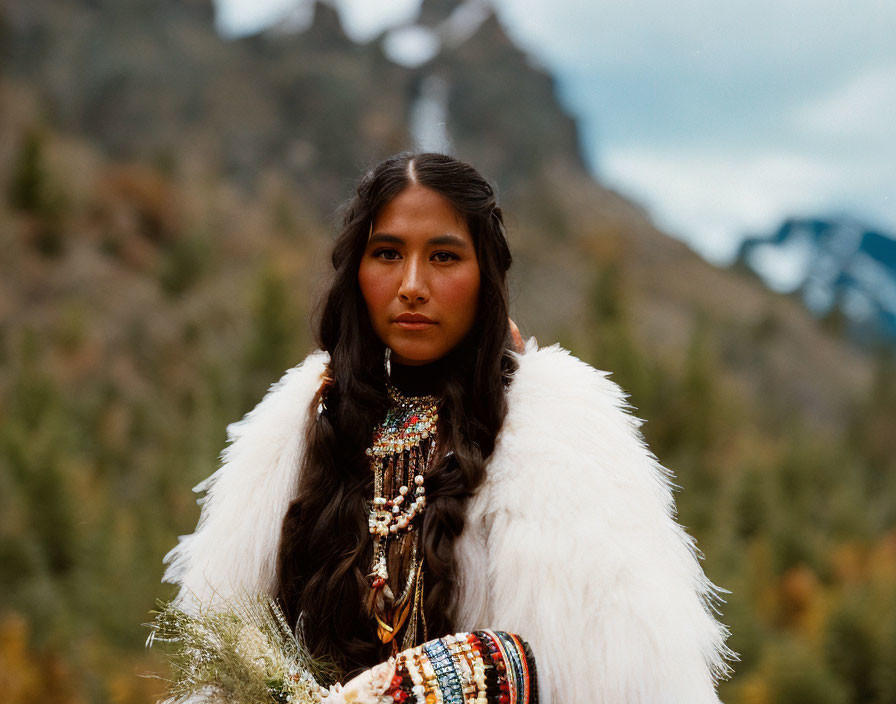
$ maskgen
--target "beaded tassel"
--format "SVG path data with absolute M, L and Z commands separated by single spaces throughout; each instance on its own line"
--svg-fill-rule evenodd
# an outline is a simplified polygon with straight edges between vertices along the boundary
M 377 624 L 378 635 L 382 642 L 391 642 L 410 615 L 410 623 L 403 642 L 412 642 L 416 637 L 417 613 L 420 607 L 420 593 L 422 589 L 422 559 L 419 555 L 419 531 L 414 531 L 416 519 L 426 508 L 425 475 L 432 462 L 437 447 L 438 399 L 434 396 L 406 397 L 390 386 L 388 390 L 391 404 L 384 421 L 375 429 L 372 445 L 367 451 L 374 478 L 374 496 L 370 506 L 368 526 L 373 538 L 373 563 L 368 577 L 371 589 L 368 607 Z M 406 580 L 397 599 L 389 584 L 388 557 L 392 540 L 401 540 L 401 551 L 410 550 L 411 557 Z

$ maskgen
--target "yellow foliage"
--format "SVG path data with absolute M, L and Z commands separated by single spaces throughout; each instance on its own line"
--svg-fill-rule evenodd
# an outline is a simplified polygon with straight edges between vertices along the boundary
M 160 670 L 160 664 L 154 660 L 145 660 L 138 660 L 135 667 L 131 668 L 122 663 L 118 663 L 118 669 L 108 678 L 107 687 L 110 702 L 114 704 L 151 704 L 160 700 L 165 694 L 165 682 L 157 677 L 148 674 Z
M 817 602 L 819 594 L 819 582 L 814 572 L 808 566 L 800 565 L 789 569 L 780 578 L 777 589 L 779 614 L 779 620 L 785 627 L 802 631 L 806 631 L 806 616 L 813 602 Z
M 41 672 L 28 653 L 27 638 L 28 628 L 24 618 L 20 614 L 13 613 L 5 616 L 0 621 L 0 689 L 10 703 L 37 701 Z
M 771 548 L 768 538 L 764 536 L 751 542 L 747 549 L 745 563 L 752 566 L 747 575 L 747 588 L 755 605 L 756 617 L 767 623 L 771 623 L 774 619 L 777 608 L 777 598 L 771 577 Z
M 78 692 L 78 688 L 69 668 L 54 652 L 36 652 L 30 649 L 28 642 L 28 625 L 23 616 L 14 612 L 4 615 L 0 621 L 0 689 L 7 704 L 83 704 L 84 700 Z
M 872 578 L 896 586 L 896 528 L 877 541 L 872 548 L 870 558 L 870 569 Z
M 768 688 L 761 676 L 755 674 L 745 678 L 740 687 L 739 692 L 738 704 L 768 704 L 771 700 L 769 695 Z
M 838 581 L 843 584 L 854 584 L 865 580 L 867 575 L 868 559 L 868 553 L 866 548 L 858 543 L 853 542 L 839 545 L 833 552 L 831 559 L 831 563 Z

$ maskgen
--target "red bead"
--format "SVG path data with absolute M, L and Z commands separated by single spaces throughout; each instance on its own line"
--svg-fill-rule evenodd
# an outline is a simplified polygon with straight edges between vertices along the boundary
M 502 694 L 499 698 L 499 700 L 500 704 L 509 704 L 510 700 L 510 696 L 506 694 Z
M 501 690 L 505 692 L 509 692 L 509 684 L 505 681 L 506 682 L 502 682 L 499 686 Z
M 400 704 L 406 701 L 409 695 L 404 691 L 400 689 L 392 695 L 393 701 L 397 702 Z
M 399 675 L 394 675 L 391 681 L 391 684 L 393 688 L 397 688 L 401 685 L 403 678 Z

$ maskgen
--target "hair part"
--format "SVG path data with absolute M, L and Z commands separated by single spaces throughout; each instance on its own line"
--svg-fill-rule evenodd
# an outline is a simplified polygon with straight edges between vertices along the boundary
M 446 356 L 447 370 L 440 408 L 439 439 L 444 455 L 427 474 L 427 507 L 421 527 L 425 585 L 424 612 L 431 636 L 454 632 L 454 542 L 464 528 L 465 504 L 485 477 L 486 465 L 507 412 L 505 388 L 515 367 L 510 339 L 506 275 L 511 263 L 502 214 L 491 186 L 469 165 L 446 155 L 402 153 L 387 159 L 361 177 L 352 199 L 345 205 L 342 226 L 332 248 L 333 276 L 320 309 L 317 333 L 320 346 L 329 353 L 328 380 L 320 391 L 326 410 L 317 417 L 310 410 L 298 494 L 289 507 L 283 523 L 277 568 L 278 597 L 285 613 L 313 654 L 331 659 L 346 675 L 384 660 L 390 652 L 377 638 L 374 622 L 365 611 L 366 577 L 372 543 L 367 527 L 368 500 L 372 492 L 372 477 L 365 451 L 388 406 L 382 360 L 385 347 L 372 328 L 357 278 L 371 223 L 383 207 L 412 183 L 432 189 L 448 200 L 467 223 L 475 245 L 480 272 L 480 290 L 474 325 L 463 341 Z

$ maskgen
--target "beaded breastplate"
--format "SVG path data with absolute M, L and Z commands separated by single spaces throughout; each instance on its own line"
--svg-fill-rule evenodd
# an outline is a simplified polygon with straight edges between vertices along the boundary
M 368 579 L 370 590 L 367 607 L 371 617 L 375 619 L 380 640 L 397 648 L 396 635 L 407 622 L 402 648 L 415 646 L 418 616 L 422 614 L 423 564 L 419 536 L 420 518 L 426 507 L 425 476 L 437 452 L 438 398 L 434 396 L 406 397 L 390 385 L 388 392 L 391 404 L 384 420 L 374 431 L 372 445 L 367 451 L 374 478 L 374 495 L 369 508 L 368 528 L 373 537 L 373 559 Z M 390 562 L 406 566 L 390 577 Z M 423 618 L 424 637 L 426 626 Z

